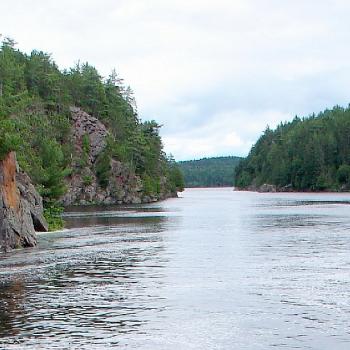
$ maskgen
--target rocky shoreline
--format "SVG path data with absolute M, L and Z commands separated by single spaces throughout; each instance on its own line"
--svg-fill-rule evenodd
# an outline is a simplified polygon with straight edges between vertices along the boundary
M 41 197 L 32 184 L 27 174 L 19 170 L 18 164 L 16 160 L 16 156 L 14 152 L 10 152 L 0 163 L 0 251 L 6 251 L 13 248 L 26 247 L 31 247 L 35 246 L 37 242 L 36 235 L 36 231 L 48 232 L 48 225 L 43 214 L 43 206 Z
M 96 166 L 97 160 L 107 145 L 108 130 L 102 122 L 78 108 L 73 107 L 70 109 L 72 122 L 71 135 L 74 147 L 74 152 L 71 156 L 71 164 L 72 172 L 65 179 L 67 191 L 58 201 L 64 207 L 78 205 L 138 204 L 155 202 L 172 197 L 177 197 L 177 192 L 171 192 L 167 184 L 168 179 L 164 176 L 160 178 L 158 193 L 149 193 L 145 190 L 142 179 L 127 165 L 112 158 L 109 162 L 109 171 L 106 186 L 100 186 Z M 31 182 L 29 176 L 20 170 L 16 158 L 15 152 L 10 152 L 0 163 L 0 251 L 7 251 L 14 248 L 35 246 L 37 242 L 36 237 L 36 231 L 48 231 L 48 225 L 44 217 L 43 200 Z
M 74 145 L 74 158 L 72 154 L 72 165 L 73 173 L 65 179 L 68 190 L 61 200 L 62 206 L 101 204 L 137 204 L 154 202 L 168 198 L 177 196 L 176 192 L 172 193 L 167 190 L 166 185 L 167 180 L 164 176 L 160 181 L 160 191 L 156 194 L 151 194 L 145 193 L 142 183 L 141 178 L 132 171 L 128 166 L 117 160 L 111 159 L 107 186 L 104 187 L 99 184 L 96 168 L 98 158 L 104 150 L 107 144 L 107 139 L 109 132 L 105 125 L 96 118 L 76 107 L 72 107 L 70 110 L 72 118 L 72 138 Z M 84 142 L 88 144 L 88 147 L 84 147 Z
M 34 247 L 37 243 L 37 237 L 36 232 L 48 232 L 48 225 L 44 215 L 43 201 L 42 198 L 35 188 L 27 174 L 21 171 L 17 162 L 15 152 L 10 152 L 0 163 L 0 251 L 6 252 L 12 249 L 24 247 Z M 177 193 L 165 192 L 158 196 L 149 196 L 143 195 L 141 190 L 135 190 L 132 195 L 125 193 L 117 201 L 115 197 L 99 197 L 100 201 L 98 202 L 92 200 L 88 201 L 84 201 L 81 196 L 79 201 L 65 201 L 65 206 L 73 205 L 112 204 L 132 204 L 149 203 L 154 202 L 172 197 L 177 197 Z M 120 173 L 114 173 L 117 179 L 120 178 Z M 68 192 L 65 198 L 73 195 Z M 87 195 L 91 196 L 91 191 Z M 86 194 L 80 193 L 85 196 Z M 136 188 L 141 189 L 141 187 Z
M 322 191 L 318 190 L 298 190 L 294 189 L 292 185 L 291 184 L 284 186 L 278 186 L 270 184 L 255 185 L 251 185 L 243 188 L 239 187 L 235 187 L 234 190 L 237 191 L 247 191 L 263 193 L 284 193 L 288 192 L 293 193 L 305 193 L 309 192 L 312 193 L 333 192 L 349 192 L 350 190 L 349 188 L 344 186 L 338 190 L 330 189 L 326 189 Z

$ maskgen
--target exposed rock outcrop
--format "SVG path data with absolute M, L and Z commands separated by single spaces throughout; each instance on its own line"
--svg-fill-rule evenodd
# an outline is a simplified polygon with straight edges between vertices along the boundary
M 161 179 L 160 184 L 160 193 L 156 195 L 146 195 L 143 191 L 142 181 L 127 165 L 114 159 L 110 161 L 110 168 L 108 182 L 107 186 L 100 186 L 96 173 L 96 163 L 99 156 L 104 150 L 107 144 L 107 137 L 109 133 L 105 125 L 96 118 L 88 114 L 76 107 L 71 107 L 71 112 L 73 124 L 72 135 L 75 152 L 74 158 L 72 155 L 72 174 L 66 179 L 68 191 L 62 198 L 61 201 L 64 206 L 75 205 L 102 204 L 134 204 L 151 202 L 177 195 L 166 190 L 166 179 Z
M 102 123 L 96 118 L 88 114 L 77 107 L 71 107 L 70 110 L 72 118 L 73 124 L 73 139 L 76 153 L 81 154 L 83 150 L 83 138 L 88 136 L 89 144 L 88 160 L 90 164 L 95 162 L 97 157 L 106 146 L 106 139 L 108 132 L 104 124 Z
M 82 173 L 73 174 L 70 178 L 68 187 L 69 189 L 61 201 L 65 206 L 70 205 L 85 205 L 93 203 L 98 204 L 108 204 L 141 203 L 141 197 L 142 185 L 139 177 L 134 174 L 124 165 L 120 162 L 115 160 L 111 160 L 111 166 L 109 182 L 106 188 L 99 186 L 97 178 L 92 169 L 88 167 L 84 169 Z M 84 182 L 87 177 L 89 179 L 89 183 Z
M 48 231 L 48 226 L 43 215 L 42 199 L 35 189 L 27 175 L 19 170 L 14 151 L 9 153 L 0 163 L 0 250 L 7 250 L 11 248 L 31 246 L 36 246 L 36 236 L 35 231 Z

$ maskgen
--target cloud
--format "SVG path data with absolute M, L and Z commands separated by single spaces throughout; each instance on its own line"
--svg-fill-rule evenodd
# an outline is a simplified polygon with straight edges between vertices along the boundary
M 145 1 L 131 0 L 88 0 L 34 1 L 24 0 L 17 2 L 4 0 L 0 4 L 0 32 L 14 38 L 19 42 L 19 48 L 29 51 L 35 47 L 53 53 L 53 57 L 61 67 L 69 67 L 79 59 L 93 64 L 106 76 L 114 67 L 135 91 L 141 117 L 145 119 L 155 119 L 164 125 L 162 132 L 166 149 L 180 159 L 223 154 L 247 154 L 251 145 L 258 137 L 267 124 L 275 125 L 281 120 L 291 120 L 295 114 L 306 115 L 336 104 L 343 105 L 349 103 L 350 64 L 348 43 L 350 38 L 350 2 L 343 0 L 302 1 L 258 0 L 218 0 L 214 2 L 205 0 L 179 0 L 175 1 L 153 0 Z
M 256 116 L 256 112 L 248 112 L 244 110 L 227 111 L 214 115 L 210 121 L 206 121 L 202 126 L 184 129 L 180 132 L 176 133 L 170 133 L 164 136 L 167 151 L 176 154 L 179 160 L 190 159 L 196 159 L 205 156 L 235 155 L 244 156 L 246 152 L 253 144 L 257 135 L 264 131 L 267 125 L 274 127 L 278 125 L 281 120 L 286 120 L 289 116 L 273 110 L 265 111 L 263 117 L 260 113 Z

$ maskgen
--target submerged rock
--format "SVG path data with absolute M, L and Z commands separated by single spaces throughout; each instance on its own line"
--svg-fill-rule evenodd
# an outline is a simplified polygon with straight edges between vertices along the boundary
M 20 171 L 16 160 L 16 156 L 14 152 L 10 152 L 0 163 L 0 250 L 7 250 L 11 248 L 25 247 L 30 246 L 35 246 L 37 241 L 35 231 L 48 231 L 48 226 L 43 214 L 43 210 L 42 199 L 32 184 L 28 176 L 24 173 Z

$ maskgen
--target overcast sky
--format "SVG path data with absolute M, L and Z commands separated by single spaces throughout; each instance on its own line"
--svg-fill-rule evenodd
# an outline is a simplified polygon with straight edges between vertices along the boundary
M 274 127 L 281 121 L 291 120 L 295 115 L 304 116 L 337 104 L 346 106 L 350 101 L 350 1 L 336 0 L 178 0 L 69 0 L 1 0 L 0 5 L 0 33 L 15 39 L 20 49 L 29 52 L 33 49 L 39 49 L 50 53 L 61 68 L 70 67 L 79 60 L 91 63 L 106 77 L 114 67 L 135 92 L 141 119 L 154 119 L 164 125 L 161 132 L 167 152 L 171 152 L 179 160 L 221 155 L 245 155 L 267 125 Z

